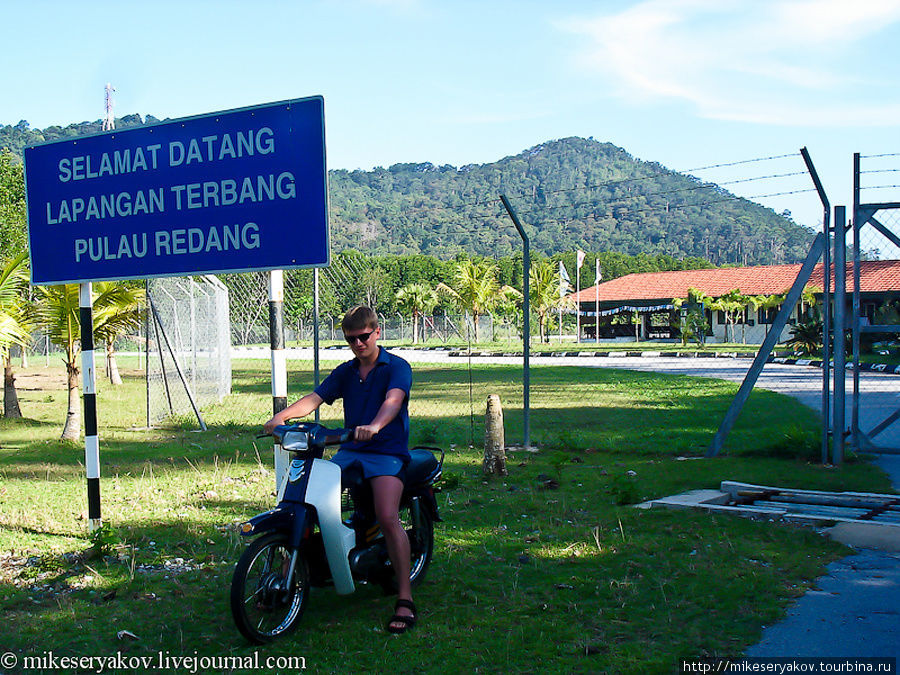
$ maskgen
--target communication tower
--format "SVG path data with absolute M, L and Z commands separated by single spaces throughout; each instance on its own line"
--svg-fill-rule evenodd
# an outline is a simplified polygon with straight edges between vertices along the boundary
M 115 127 L 115 120 L 113 110 L 114 105 L 112 95 L 115 90 L 110 83 L 107 83 L 105 87 L 105 110 L 106 112 L 104 120 L 102 124 L 102 130 L 105 131 L 113 130 Z

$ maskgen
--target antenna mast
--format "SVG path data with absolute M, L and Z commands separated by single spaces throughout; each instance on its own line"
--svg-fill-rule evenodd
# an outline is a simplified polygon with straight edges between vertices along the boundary
M 116 89 L 108 82 L 105 87 L 105 107 L 106 113 L 105 118 L 102 124 L 102 130 L 105 131 L 113 130 L 115 127 L 115 120 L 113 110 L 114 104 L 112 96 L 112 92 Z

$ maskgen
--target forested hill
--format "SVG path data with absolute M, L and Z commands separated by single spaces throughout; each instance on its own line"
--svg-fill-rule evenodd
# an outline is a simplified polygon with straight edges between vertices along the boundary
M 428 253 L 445 259 L 461 252 L 503 257 L 521 249 L 521 240 L 497 197 L 507 195 L 530 232 L 532 249 L 548 255 L 575 249 L 670 255 L 676 258 L 700 257 L 718 264 L 769 264 L 802 260 L 814 234 L 772 210 L 742 199 L 729 199 L 730 193 L 714 185 L 702 185 L 695 178 L 670 171 L 658 164 L 637 160 L 615 145 L 574 137 L 544 143 L 493 163 L 461 166 L 407 163 L 366 171 L 333 170 L 329 171 L 333 251 L 352 249 L 375 253 Z M 0 145 L 20 155 L 25 144 L 99 131 L 100 121 L 33 131 L 25 121 L 13 126 L 0 126 Z M 143 123 L 138 114 L 117 120 L 117 129 Z

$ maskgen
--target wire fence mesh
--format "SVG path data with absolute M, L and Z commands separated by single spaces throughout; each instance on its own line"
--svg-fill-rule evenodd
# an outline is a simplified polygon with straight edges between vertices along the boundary
M 186 416 L 221 400 L 231 392 L 231 346 L 228 328 L 229 299 L 227 289 L 213 276 L 153 279 L 147 283 L 148 309 L 145 331 L 147 350 L 146 364 L 148 425 L 152 425 L 170 416 Z
M 900 405 L 900 374 L 895 373 L 900 362 L 900 228 L 900 186 L 894 183 L 900 157 L 894 153 L 860 158 L 856 164 L 860 203 L 856 204 L 852 234 L 853 275 L 847 281 L 847 289 L 852 292 L 852 343 L 847 346 L 855 366 L 852 381 L 852 409 L 849 416 L 855 447 L 862 449 L 881 448 L 900 450 L 900 442 L 894 417 Z
M 710 439 L 676 414 L 682 406 L 679 389 L 704 397 L 727 380 L 730 393 L 742 379 L 778 308 L 753 288 L 735 283 L 743 307 L 713 305 L 732 286 L 709 291 L 709 303 L 700 314 L 703 340 L 684 335 L 684 316 L 671 297 L 647 297 L 633 276 L 630 296 L 599 311 L 605 321 L 598 331 L 590 306 L 579 318 L 568 308 L 536 309 L 531 318 L 530 420 L 534 444 L 629 449 L 663 443 L 679 454 L 701 453 Z M 318 334 L 314 336 L 316 272 L 292 269 L 284 274 L 284 321 L 291 401 L 314 386 L 314 342 L 319 342 L 319 378 L 351 354 L 342 341 L 339 318 L 353 304 L 371 305 L 380 317 L 384 344 L 412 362 L 416 380 L 411 403 L 413 441 L 479 444 L 486 397 L 499 393 L 506 413 L 507 439 L 514 445 L 525 438 L 522 304 L 486 310 L 477 317 L 442 304 L 432 311 L 412 314 L 396 302 L 397 286 L 422 281 L 430 260 L 400 261 L 347 250 L 333 255 L 331 265 L 318 271 Z M 195 347 L 180 342 L 167 351 L 152 321 L 143 334 L 155 350 L 149 364 L 154 409 L 173 411 L 169 404 L 178 375 L 165 353 L 180 353 L 188 363 L 181 374 L 189 382 L 213 366 L 197 364 L 211 352 L 227 353 L 237 390 L 263 390 L 269 374 L 268 273 L 225 274 L 218 279 L 228 295 L 227 313 L 218 305 L 201 324 L 190 308 L 201 300 L 175 299 L 160 286 L 150 295 L 174 320 L 165 332 L 175 341 L 193 336 Z M 661 222 L 671 208 L 692 208 L 702 220 L 707 209 L 736 198 L 720 189 L 707 195 L 711 185 L 766 185 L 766 195 L 784 193 L 795 199 L 816 199 L 804 185 L 796 154 L 765 158 L 772 171 L 741 162 L 699 167 L 691 201 L 676 206 L 674 193 L 638 209 Z M 822 368 L 815 344 L 805 354 L 795 340 L 814 316 L 809 298 L 790 309 L 792 319 L 781 335 L 781 356 L 765 366 L 758 386 L 791 395 L 815 409 L 822 407 Z M 722 241 L 710 240 L 702 250 L 711 258 L 740 263 L 764 256 L 769 263 L 788 263 L 786 242 L 743 226 L 735 230 L 731 253 Z M 590 224 L 581 203 L 593 193 L 590 185 L 554 197 L 552 208 L 537 201 L 522 208 L 528 226 L 539 231 L 546 222 L 566 221 L 565 199 L 579 224 Z M 460 209 L 460 230 L 441 233 L 449 241 L 497 236 L 504 217 L 495 200 L 482 200 L 476 206 L 493 214 L 488 229 L 468 220 L 471 210 Z M 860 236 L 862 262 L 895 261 L 899 255 L 891 239 L 868 224 Z M 860 311 L 870 323 L 892 308 L 896 295 L 867 296 L 861 296 Z M 663 419 L 673 433 L 662 439 L 642 436 L 643 419 Z M 889 360 L 895 357 L 893 340 L 862 339 L 865 348 Z M 764 434 L 766 410 L 745 412 L 744 429 Z M 254 398 L 252 415 L 261 422 L 271 414 L 270 403 Z M 514 261 L 507 281 L 521 291 L 521 256 Z M 38 336 L 32 349 L 49 359 L 53 348 L 45 337 Z M 731 397 L 723 392 L 707 412 L 714 418 Z M 897 211 L 879 215 L 889 230 L 898 230 Z M 610 391 L 626 380 L 631 396 L 611 399 Z M 340 420 L 340 405 L 321 412 L 324 420 Z M 813 292 L 824 284 L 821 265 L 810 284 Z M 141 339 L 133 336 L 119 347 L 131 352 Z M 770 296 L 785 292 L 794 278 L 789 276 Z M 893 382 L 884 379 L 879 386 L 894 396 Z M 775 268 L 759 268 L 759 276 L 772 275 Z M 184 280 L 171 280 L 174 287 L 194 284 Z M 699 285 L 700 271 L 687 274 Z M 623 200 L 638 199 L 623 191 Z M 591 271 L 592 253 L 585 268 Z

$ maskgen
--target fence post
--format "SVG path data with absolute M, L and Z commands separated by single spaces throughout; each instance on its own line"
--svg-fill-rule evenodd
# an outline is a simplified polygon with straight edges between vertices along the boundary
M 287 408 L 287 387 L 286 366 L 284 346 L 283 303 L 284 295 L 283 270 L 270 270 L 269 275 L 268 293 L 269 307 L 269 330 L 270 336 L 273 415 Z M 289 455 L 279 444 L 273 444 L 274 458 L 275 486 L 278 491 L 284 478 L 287 474 Z
M 853 210 L 851 214 L 853 234 L 852 255 L 852 303 L 851 330 L 853 373 L 853 384 L 851 408 L 851 447 L 854 452 L 858 452 L 860 448 L 859 417 L 860 391 L 860 332 L 861 327 L 860 278 L 860 233 L 861 225 L 859 215 L 860 175 L 860 153 L 853 153 Z
M 524 372 L 523 387 L 523 413 L 524 435 L 523 445 L 526 449 L 530 448 L 530 243 L 529 238 L 505 195 L 500 195 L 501 201 L 519 233 L 523 241 L 523 283 L 524 305 L 523 348 L 524 361 L 523 368 Z
M 81 348 L 82 352 L 83 390 L 85 449 L 85 462 L 87 486 L 89 528 L 92 533 L 102 527 L 100 488 L 99 438 L 98 433 L 96 398 L 96 384 L 92 313 L 92 283 L 86 282 L 80 284 L 79 303 Z
M 785 326 L 792 310 L 800 298 L 803 288 L 808 281 L 825 245 L 824 235 L 820 233 L 815 237 L 808 254 L 772 325 L 729 408 L 726 413 L 706 453 L 706 457 L 716 457 L 724 446 L 724 441 L 737 419 Z
M 846 327 L 846 206 L 836 206 L 834 210 L 834 227 L 835 231 L 834 246 L 835 287 L 834 298 L 835 305 L 834 318 L 834 397 L 832 435 L 832 463 L 836 466 L 842 463 L 843 453 L 845 418 L 845 359 L 844 338 Z

